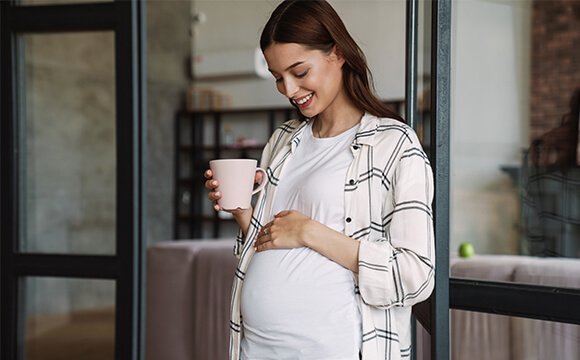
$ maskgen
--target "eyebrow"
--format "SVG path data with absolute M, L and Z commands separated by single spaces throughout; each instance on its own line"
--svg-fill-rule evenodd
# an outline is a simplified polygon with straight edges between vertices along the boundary
M 291 69 L 304 63 L 306 62 L 304 61 L 299 61 L 287 67 L 284 71 L 287 71 Z M 276 72 L 274 71 L 269 68 L 267 69 L 271 72 L 275 72 L 274 73 Z

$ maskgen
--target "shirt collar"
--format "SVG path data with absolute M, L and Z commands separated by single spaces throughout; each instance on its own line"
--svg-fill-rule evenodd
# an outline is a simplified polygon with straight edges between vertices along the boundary
M 301 121 L 298 126 L 296 130 L 292 135 L 288 143 L 291 147 L 291 151 L 294 152 L 300 141 L 305 130 L 310 120 L 311 119 L 306 119 L 305 121 Z
M 354 145 L 364 145 L 373 146 L 374 142 L 374 136 L 376 132 L 379 123 L 379 119 L 375 116 L 368 113 L 365 113 L 362 118 L 360 127 L 357 133 L 353 142 Z
M 354 138 L 353 145 L 364 145 L 373 146 L 374 141 L 374 137 L 379 123 L 379 119 L 375 116 L 368 113 L 366 113 L 362 116 L 360 127 L 357 133 Z M 311 119 L 307 119 L 301 122 L 294 133 L 291 137 L 288 143 L 291 147 L 293 152 L 298 144 L 299 144 L 305 129 Z

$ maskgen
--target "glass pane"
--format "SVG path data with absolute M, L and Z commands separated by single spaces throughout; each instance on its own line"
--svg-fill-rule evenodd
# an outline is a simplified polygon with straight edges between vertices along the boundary
M 21 176 L 24 180 L 21 185 L 22 223 L 26 225 L 21 231 L 21 250 L 28 252 L 89 254 L 115 254 L 116 204 L 116 161 L 114 35 L 111 31 L 90 33 L 22 35 L 19 40 L 25 55 L 22 64 L 21 81 L 23 85 L 21 115 Z
M 471 258 L 481 277 L 493 277 L 496 265 L 505 270 L 506 280 L 574 287 L 580 287 L 580 282 L 568 278 L 567 274 L 580 272 L 580 161 L 577 155 L 580 90 L 580 47 L 576 46 L 580 41 L 580 1 L 501 1 L 467 0 L 454 3 L 453 12 L 452 102 L 451 187 L 451 256 L 476 254 Z M 554 277 L 549 281 L 540 271 L 550 271 Z
M 474 360 L 519 360 L 542 359 L 575 360 L 580 358 L 580 326 L 576 325 L 512 317 L 458 310 L 451 310 L 451 358 L 455 360 L 469 359 Z
M 106 280 L 67 279 L 52 278 L 25 278 L 25 298 L 21 301 L 25 306 L 25 330 L 18 333 L 25 334 L 25 360 L 49 360 L 53 359 L 66 360 L 97 360 L 114 359 L 115 329 L 115 282 Z
M 580 358 L 580 326 L 576 325 L 482 313 L 458 310 L 451 310 L 450 322 L 451 326 L 450 338 L 451 346 L 450 350 L 452 360 L 537 360 L 544 359 L 575 360 Z M 417 341 L 416 356 L 417 360 L 431 360 L 431 335 L 417 322 Z

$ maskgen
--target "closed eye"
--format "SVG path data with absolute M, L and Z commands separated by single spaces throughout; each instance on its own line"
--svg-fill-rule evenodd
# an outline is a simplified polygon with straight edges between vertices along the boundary
M 307 69 L 306 71 L 300 74 L 296 75 L 297 78 L 301 78 L 305 77 L 308 73 L 309 72 Z

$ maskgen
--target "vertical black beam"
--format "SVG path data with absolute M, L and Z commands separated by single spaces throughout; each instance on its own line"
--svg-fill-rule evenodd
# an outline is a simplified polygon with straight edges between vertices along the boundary
M 174 157 L 174 210 L 173 239 L 180 239 L 180 210 L 183 199 L 183 191 L 180 181 L 180 162 L 182 154 L 181 143 L 181 115 L 178 111 L 175 116 L 174 133 L 174 150 L 175 148 Z
M 407 0 L 406 5 L 406 69 L 405 92 L 405 119 L 408 125 L 417 131 L 417 44 L 418 14 L 418 0 Z M 412 360 L 416 360 L 416 351 L 417 347 L 416 336 L 416 323 L 414 315 L 412 318 L 412 326 L 411 330 L 412 336 L 412 352 L 411 354 Z
M 448 360 L 450 355 L 449 348 L 450 344 L 449 337 L 450 328 L 449 321 L 449 205 L 450 189 L 449 185 L 450 163 L 450 108 L 451 34 L 451 0 L 434 0 L 432 4 L 432 39 L 431 88 L 431 109 L 432 113 L 431 132 L 431 161 L 434 171 L 435 192 L 434 205 L 434 218 L 436 245 L 436 257 L 435 290 L 431 301 L 432 327 L 431 331 L 432 339 L 431 345 L 432 359 L 443 360 Z
M 203 204 L 205 200 L 203 194 L 198 189 L 204 185 L 205 178 L 203 176 L 203 172 L 207 169 L 208 165 L 205 158 L 205 145 L 204 141 L 205 125 L 205 115 L 201 114 L 195 114 L 192 118 L 188 116 L 189 123 L 191 127 L 191 143 L 192 145 L 190 153 L 191 170 L 190 173 L 191 180 L 189 189 L 191 196 L 190 201 L 190 208 L 188 221 L 189 235 L 189 239 L 199 238 L 203 237 L 203 230 L 205 223 L 203 216 Z M 217 216 L 217 212 L 213 215 Z
M 269 110 L 268 113 L 268 139 L 273 132 L 275 128 L 276 110 Z
M 218 109 L 214 113 L 214 133 L 215 155 L 214 159 L 220 159 L 222 151 L 221 150 L 222 141 L 221 136 L 222 128 L 222 114 Z M 212 225 L 212 233 L 214 238 L 218 238 L 220 235 L 220 219 L 216 211 L 214 214 L 214 219 Z
M 138 83 L 140 115 L 138 119 L 137 135 L 140 139 L 139 144 L 139 155 L 135 161 L 139 161 L 139 170 L 136 176 L 139 187 L 138 194 L 140 200 L 138 218 L 140 225 L 140 236 L 138 240 L 138 247 L 134 253 L 138 259 L 139 265 L 137 269 L 138 275 L 133 281 L 135 285 L 140 291 L 136 302 L 138 307 L 137 311 L 138 317 L 137 322 L 133 324 L 134 330 L 138 332 L 137 340 L 138 342 L 137 349 L 138 353 L 135 359 L 144 360 L 145 356 L 146 303 L 146 267 L 147 227 L 147 177 L 147 171 L 148 155 L 147 151 L 148 125 L 147 74 L 147 22 L 146 1 L 141 1 L 137 0 L 137 17 L 138 25 L 136 37 L 136 41 L 138 46 L 137 63 L 138 74 Z
M 0 8 L 0 136 L 0 227 L 0 279 L 1 283 L 0 292 L 0 359 L 16 359 L 17 349 L 16 343 L 17 335 L 15 331 L 18 319 L 18 291 L 17 280 L 12 269 L 14 254 L 17 247 L 18 231 L 18 176 L 19 172 L 17 165 L 18 128 L 17 99 L 16 95 L 17 63 L 15 48 L 16 44 L 16 37 L 9 27 L 12 1 L 0 1 Z
M 417 51 L 418 11 L 418 0 L 407 0 L 406 15 L 406 83 L 405 87 L 406 91 L 405 96 L 405 118 L 408 124 L 417 132 Z
M 143 177 L 145 138 L 145 83 L 143 79 L 145 54 L 142 42 L 145 35 L 143 26 L 145 2 L 136 0 L 126 1 L 116 0 L 117 20 L 115 32 L 116 78 L 117 179 L 117 257 L 120 269 L 116 285 L 116 322 L 115 359 L 139 360 L 143 359 L 144 319 L 143 275 L 145 270 L 143 254 L 145 245 L 144 216 L 144 188 Z

